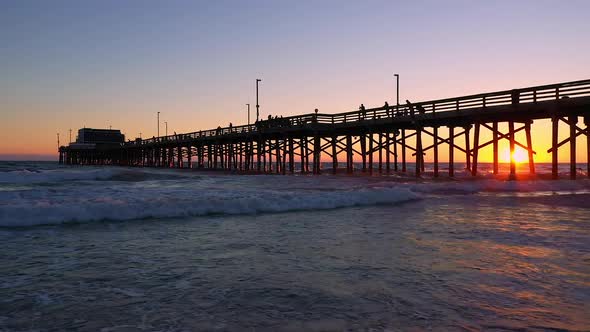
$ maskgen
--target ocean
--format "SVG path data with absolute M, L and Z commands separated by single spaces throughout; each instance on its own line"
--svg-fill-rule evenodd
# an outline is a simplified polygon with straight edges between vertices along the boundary
M 475 179 L 458 170 L 456 179 L 433 179 L 427 172 L 421 180 L 399 174 L 366 176 L 250 175 L 189 170 L 110 167 L 69 167 L 47 162 L 0 162 L 0 331 L 425 331 L 569 331 L 590 331 L 590 181 L 582 176 L 578 181 L 560 180 L 501 181 L 490 175 L 489 165 L 482 165 L 481 175 Z M 549 172 L 549 165 L 538 164 L 539 172 Z

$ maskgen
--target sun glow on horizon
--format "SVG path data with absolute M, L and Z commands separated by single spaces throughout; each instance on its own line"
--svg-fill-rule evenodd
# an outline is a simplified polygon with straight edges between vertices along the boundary
M 513 159 L 515 163 L 524 163 L 528 162 L 528 152 L 524 149 L 520 147 L 515 147 L 515 150 L 512 156 L 512 160 Z M 509 148 L 502 150 L 501 157 L 501 162 L 509 163 L 511 161 L 510 150 Z

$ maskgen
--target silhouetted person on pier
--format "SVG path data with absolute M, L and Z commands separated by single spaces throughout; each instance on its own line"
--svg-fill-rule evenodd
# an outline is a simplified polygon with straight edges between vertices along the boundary
M 384 107 L 386 111 L 387 116 L 389 116 L 390 111 L 388 102 L 386 101 L 385 100 Z
M 365 104 L 361 104 L 359 107 L 359 112 L 360 110 L 359 116 L 359 120 L 361 120 L 361 114 L 363 119 L 366 117 L 366 109 L 364 105 Z

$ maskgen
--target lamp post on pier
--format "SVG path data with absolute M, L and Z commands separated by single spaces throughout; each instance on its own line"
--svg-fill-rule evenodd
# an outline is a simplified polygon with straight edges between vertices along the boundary
M 257 122 L 259 119 L 259 82 L 263 81 L 260 79 L 256 79 L 256 108 Z
M 247 105 L 248 117 L 248 125 L 250 125 L 250 105 L 249 103 L 245 104 Z
M 165 121 L 165 136 L 168 136 L 168 130 L 167 121 Z
M 159 119 L 160 112 L 158 110 L 157 115 L 157 137 L 161 136 L 159 134 L 159 122 L 160 124 Z
M 72 129 L 69 129 L 69 141 L 70 145 L 72 141 L 71 139 Z
M 397 89 L 396 94 L 396 103 L 398 107 L 399 105 L 399 74 L 394 74 L 394 75 L 396 78 L 396 85 Z

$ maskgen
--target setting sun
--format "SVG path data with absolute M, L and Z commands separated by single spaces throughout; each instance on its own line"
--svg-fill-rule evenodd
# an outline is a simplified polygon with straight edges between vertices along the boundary
M 528 157 L 527 152 L 526 150 L 520 147 L 516 147 L 513 156 L 514 161 L 517 163 L 523 163 L 528 161 Z M 504 162 L 509 163 L 510 161 L 510 149 L 507 148 L 502 151 L 501 157 L 501 161 Z

